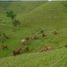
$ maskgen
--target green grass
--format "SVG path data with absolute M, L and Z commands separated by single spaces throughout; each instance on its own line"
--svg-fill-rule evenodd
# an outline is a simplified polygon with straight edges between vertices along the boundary
M 29 47 L 31 50 L 31 52 L 38 52 L 38 51 L 42 46 L 49 45 L 53 47 L 54 48 L 63 47 L 66 43 L 67 45 L 67 30 L 66 32 L 67 28 L 67 12 L 66 8 L 64 4 L 66 3 L 64 2 L 45 2 L 47 3 L 43 2 L 10 2 L 10 3 L 9 5 L 9 1 L 7 5 L 6 5 L 5 1 L 3 4 L 3 1 L 1 5 L 0 3 L 1 6 L 0 6 L 2 9 L 0 10 L 4 11 L 0 13 L 0 16 L 2 20 L 0 22 L 0 32 L 4 32 L 11 38 L 7 40 L 6 41 L 4 44 L 8 45 L 9 49 L 9 51 L 7 50 L 2 50 L 2 52 L 0 50 L 0 56 L 3 57 L 1 56 L 6 56 L 11 55 L 11 54 L 14 49 L 22 46 L 20 40 L 26 37 L 27 36 L 29 36 L 33 34 L 31 33 L 35 33 L 41 30 L 41 29 L 45 29 L 44 30 L 47 35 L 47 38 L 46 39 L 42 38 L 38 40 L 35 40 L 30 43 Z M 22 27 L 17 28 L 13 27 L 12 24 L 12 20 L 11 22 L 10 18 L 6 17 L 6 16 L 5 12 L 9 10 L 13 10 L 17 15 L 17 17 L 16 18 L 20 20 L 22 25 L 20 26 Z M 56 30 L 58 33 L 59 34 L 55 36 L 52 32 Z M 6 55 L 1 54 L 4 52 L 5 52 L 4 54 Z M 1 41 L 0 44 L 2 44 Z M 6 6 L 4 6 L 5 4 Z
M 67 2 L 37 2 L 33 1 L 29 2 L 0 2 L 0 31 L 1 33 L 5 32 L 9 37 L 10 38 L 3 43 L 2 44 L 0 40 L 0 45 L 7 45 L 9 49 L 1 49 L 0 47 L 0 67 L 67 67 L 67 49 L 63 47 L 65 46 L 63 45 L 67 45 L 67 5 L 66 7 Z M 30 45 L 27 45 L 31 51 L 27 53 L 25 53 L 21 55 L 16 56 L 12 56 L 12 51 L 17 48 L 22 47 L 23 47 L 23 46 L 20 41 L 25 38 L 25 37 L 30 36 L 34 33 L 38 33 L 41 29 L 43 29 L 46 35 L 46 38 L 41 38 L 37 40 L 33 40 L 28 44 Z M 21 26 L 16 28 L 12 26 L 12 22 L 10 18 L 6 17 L 6 11 L 10 11 L 9 10 L 15 11 L 13 12 L 17 14 L 16 19 L 17 19 L 21 22 Z M 51 46 L 52 48 L 52 50 L 46 52 L 40 53 L 40 51 L 43 46 Z M 54 35 L 53 32 L 56 31 L 59 33 L 56 35 Z
M 30 11 L 34 10 L 37 7 L 44 3 L 43 2 L 33 2 L 31 1 L 31 2 L 0 2 L 0 8 L 1 10 L 0 10 L 0 18 L 1 20 L 0 20 L 0 32 L 5 32 L 11 38 L 5 42 L 4 44 L 8 45 L 9 48 L 9 50 L 2 50 L 0 51 L 0 57 L 3 57 L 7 55 L 8 56 L 8 55 L 11 55 L 12 52 L 16 48 L 23 46 L 21 44 L 20 41 L 21 39 L 23 39 L 24 37 L 29 36 L 29 34 L 32 34 L 30 32 L 34 32 L 31 30 L 28 29 L 28 27 L 26 27 L 26 26 L 22 25 L 22 27 L 19 28 L 16 28 L 12 26 L 12 22 L 10 18 L 6 17 L 6 11 L 10 11 L 11 10 L 14 11 L 17 14 L 18 17 L 19 14 L 21 14 L 23 15 L 30 12 Z M 2 45 L 2 43 L 0 42 L 0 45 Z M 27 32 L 27 30 L 29 31 Z M 22 22 L 22 21 L 21 21 Z M 23 24 L 23 23 L 22 23 Z
M 9 57 L 0 59 L 0 67 L 60 67 L 58 66 L 62 67 L 66 67 L 67 65 L 67 49 L 65 48 L 61 48 L 47 52 L 41 53 L 30 53 L 21 55 L 14 57 Z

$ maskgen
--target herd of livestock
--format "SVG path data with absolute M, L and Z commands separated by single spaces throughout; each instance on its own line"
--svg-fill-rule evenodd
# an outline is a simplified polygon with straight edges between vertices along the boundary
M 31 41 L 40 39 L 41 38 L 46 38 L 47 36 L 44 32 L 44 30 L 40 30 L 42 31 L 38 31 L 40 32 L 36 34 L 36 33 L 31 36 L 26 37 L 21 40 L 21 45 L 22 43 L 23 47 L 17 48 L 12 51 L 12 55 L 14 56 L 24 53 L 31 51 L 30 50 L 28 46 L 29 45 Z M 41 52 L 47 51 L 52 49 L 52 47 L 50 46 L 45 46 L 41 48 L 40 51 Z M 8 49 L 10 48 L 6 45 L 0 45 L 0 48 L 3 49 Z M 5 33 L 1 34 L 7 39 L 9 39 L 9 38 Z M 53 32 L 54 35 L 58 35 L 58 32 L 56 31 Z M 67 45 L 64 46 L 67 48 Z M 0 39 L 1 41 L 1 37 Z M 4 42 L 3 40 L 2 42 Z M 0 36 L 1 36 L 1 35 L 0 34 Z

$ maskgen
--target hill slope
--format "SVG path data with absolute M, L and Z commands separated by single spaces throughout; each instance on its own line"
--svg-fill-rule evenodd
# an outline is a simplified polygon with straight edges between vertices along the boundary
M 67 33 L 65 30 L 67 29 L 67 15 L 66 8 L 62 2 L 49 2 L 47 3 L 42 5 L 38 7 L 26 15 L 22 16 L 23 15 L 19 15 L 18 17 L 22 22 L 23 20 L 23 23 L 27 28 L 29 30 L 31 31 L 29 32 L 34 31 L 34 32 L 41 29 L 44 29 L 45 33 L 47 36 L 47 38 L 46 39 L 36 40 L 38 41 L 33 41 L 33 43 L 29 46 L 32 48 L 38 49 L 40 46 L 46 45 L 50 45 L 54 47 L 57 47 L 62 46 L 66 44 L 67 44 L 67 37 L 66 33 Z M 55 37 L 52 32 L 54 31 L 57 31 L 58 33 L 57 37 L 56 35 Z
M 65 48 L 62 48 L 52 51 L 44 53 L 38 53 L 24 54 L 19 56 L 13 57 L 9 57 L 1 59 L 0 60 L 0 67 L 66 67 L 67 65 L 67 49 Z
M 30 23 L 31 25 L 36 24 L 35 25 L 41 24 L 43 27 L 43 25 L 49 27 L 49 26 L 55 28 L 55 26 L 59 27 L 59 26 L 65 25 L 65 24 L 67 20 L 67 13 L 64 5 L 60 2 L 49 2 L 47 3 L 42 5 L 38 7 L 26 15 L 20 18 L 24 19 L 22 21 L 26 23 Z M 54 6 L 53 7 L 53 5 L 54 5 Z M 21 16 L 21 15 L 20 14 L 20 16 Z M 33 23 L 34 24 L 32 24 L 32 23 Z M 61 23 L 61 24 L 60 25 L 60 23 Z M 62 27 L 62 28 L 63 28 L 64 27 Z M 60 27 L 60 28 L 61 28 L 61 27 Z
M 33 6 L 30 2 L 31 5 L 30 7 L 30 5 L 27 7 L 26 3 L 24 6 L 26 6 L 26 9 L 30 8 L 31 9 L 31 7 L 32 6 L 32 10 L 28 11 L 30 12 L 25 11 L 24 16 L 23 13 L 21 10 L 21 9 L 20 7 L 20 11 L 18 10 L 17 15 L 17 19 L 21 21 L 22 27 L 16 28 L 12 26 L 11 21 L 10 19 L 3 15 L 5 14 L 5 15 L 7 14 L 3 13 L 1 15 L 4 21 L 5 22 L 0 22 L 5 24 L 0 24 L 0 31 L 3 32 L 4 32 L 11 38 L 7 40 L 6 39 L 5 43 L 1 43 L 0 41 L 1 46 L 2 44 L 6 44 L 9 48 L 9 50 L 2 50 L 0 51 L 0 55 L 1 57 L 6 56 L 7 56 L 11 55 L 12 51 L 17 48 L 22 46 L 21 42 L 20 41 L 26 37 L 32 35 L 32 33 L 36 33 L 40 31 L 42 29 L 44 30 L 46 35 L 47 35 L 47 38 L 43 38 L 36 40 L 32 41 L 28 46 L 31 50 L 31 52 L 36 52 L 40 51 L 40 48 L 46 45 L 49 46 L 53 47 L 51 48 L 57 48 L 55 47 L 59 48 L 57 47 L 62 47 L 67 44 L 67 30 L 66 32 L 67 28 L 67 11 L 65 5 L 61 2 L 46 2 L 48 3 L 43 3 L 40 5 L 36 7 L 35 8 L 35 3 L 33 8 Z M 11 7 L 7 9 L 11 9 L 12 11 L 12 7 L 15 12 L 15 10 L 17 11 L 17 8 L 19 8 L 19 7 L 14 6 L 14 8 L 13 8 L 14 3 L 13 4 L 9 6 Z M 53 33 L 55 31 L 59 32 L 57 33 L 59 34 L 55 36 Z M 21 5 L 20 3 L 21 6 L 19 6 L 22 7 L 22 3 Z
M 0 12 L 4 10 L 4 12 L 7 11 L 11 10 L 18 14 L 19 13 L 23 13 L 23 14 L 28 12 L 34 9 L 44 3 L 46 2 L 44 2 L 38 1 L 40 2 L 36 1 L 38 2 L 32 1 L 34 2 L 30 1 L 31 2 L 25 1 L 17 1 L 19 2 L 15 1 L 5 1 L 7 2 L 1 1 L 0 4 L 0 10 L 1 8 Z

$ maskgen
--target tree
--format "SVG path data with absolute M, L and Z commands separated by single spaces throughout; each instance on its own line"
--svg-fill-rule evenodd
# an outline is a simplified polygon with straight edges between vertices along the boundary
M 8 17 L 10 17 L 13 21 L 15 19 L 16 15 L 13 11 L 8 11 L 6 12 L 7 16 Z
M 10 17 L 12 21 L 14 27 L 15 26 L 19 26 L 20 25 L 20 21 L 18 20 L 16 20 L 16 14 L 12 11 L 7 11 L 6 13 L 8 18 L 9 17 Z

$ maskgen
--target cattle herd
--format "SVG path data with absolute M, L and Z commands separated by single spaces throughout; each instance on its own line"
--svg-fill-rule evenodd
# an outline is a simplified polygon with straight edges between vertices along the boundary
M 36 34 L 36 33 L 30 36 L 26 37 L 22 39 L 21 40 L 21 45 L 23 45 L 23 47 L 17 48 L 12 51 L 12 55 L 14 56 L 24 53 L 31 51 L 30 50 L 28 46 L 29 45 L 31 41 L 36 40 L 43 38 L 46 38 L 47 36 L 44 32 L 44 30 L 40 30 L 42 31 L 38 31 L 40 32 Z M 44 46 L 42 47 L 41 47 L 39 52 L 42 52 L 51 50 L 53 48 L 50 46 Z M 0 48 L 3 49 L 8 49 L 10 48 L 6 45 L 1 45 Z M 6 33 L 3 33 L 3 35 L 6 39 L 10 38 L 4 34 Z M 56 31 L 54 31 L 53 34 L 56 35 L 59 33 Z M 67 48 L 67 45 L 63 46 L 66 48 Z M 1 36 L 1 35 L 0 34 L 0 36 Z

